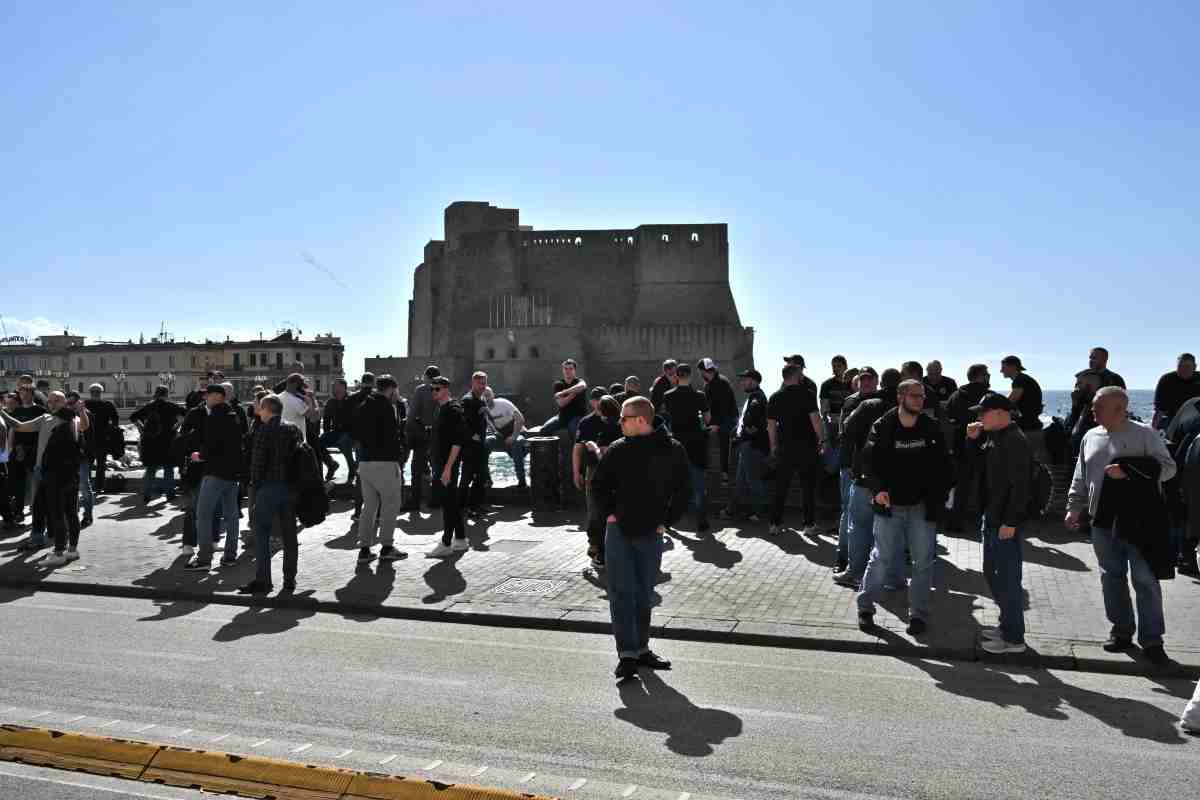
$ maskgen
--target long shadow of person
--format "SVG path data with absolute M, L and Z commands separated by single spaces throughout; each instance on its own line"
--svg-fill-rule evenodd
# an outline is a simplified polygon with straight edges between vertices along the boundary
M 744 559 L 741 552 L 732 550 L 722 541 L 714 536 L 708 535 L 701 535 L 696 538 L 692 538 L 675 531 L 671 538 L 679 542 L 692 553 L 693 559 L 699 563 L 708 563 L 720 569 L 731 569 Z
M 316 609 L 282 608 L 252 606 L 239 613 L 214 634 L 213 640 L 217 642 L 230 642 L 250 636 L 259 635 L 268 635 L 284 633 L 298 626 L 301 620 L 316 615 Z M 313 594 L 313 589 L 295 595 L 296 598 L 307 598 Z
M 643 671 L 640 675 L 641 680 L 627 680 L 618 687 L 624 707 L 613 711 L 617 718 L 648 731 L 666 733 L 665 746 L 681 756 L 704 757 L 714 754 L 714 746 L 742 734 L 743 722 L 738 716 L 723 710 L 697 707 L 684 694 L 667 685 L 655 672 Z
M 388 561 L 379 562 L 376 571 L 372 571 L 370 564 L 357 564 L 354 575 L 348 583 L 333 592 L 339 603 L 350 608 L 358 609 L 346 617 L 361 621 L 369 621 L 379 617 L 369 612 L 382 606 L 394 588 L 395 574 L 393 563 Z
M 422 602 L 426 604 L 433 604 L 441 602 L 449 597 L 460 594 L 466 590 L 467 586 L 466 580 L 456 566 L 457 561 L 461 558 L 461 553 L 449 558 L 440 559 L 428 570 L 424 573 L 423 577 L 431 590 L 430 594 L 422 598 Z
M 1034 683 L 1020 682 L 998 665 L 982 664 L 944 664 L 918 659 L 903 659 L 924 671 L 936 680 L 938 688 L 949 693 L 1003 707 L 1019 707 L 1036 716 L 1061 721 L 1068 719 L 1065 708 L 1074 708 L 1121 732 L 1126 736 L 1169 744 L 1181 744 L 1185 742 L 1176 726 L 1177 716 L 1143 701 L 1113 696 L 1067 684 L 1048 671 L 1039 669 L 1020 669 L 1013 672 L 1033 679 Z
M 1056 547 L 1039 547 L 1026 541 L 1023 550 L 1023 560 L 1027 563 L 1036 564 L 1056 569 L 1079 572 L 1088 572 L 1092 569 L 1082 560 Z

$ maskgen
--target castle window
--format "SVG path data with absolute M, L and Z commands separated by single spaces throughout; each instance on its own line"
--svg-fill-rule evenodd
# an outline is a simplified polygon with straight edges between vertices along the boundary
M 485 355 L 485 360 L 495 360 L 495 348 L 490 348 L 486 348 Z
M 577 246 L 581 246 L 583 242 L 582 238 L 580 237 L 576 237 L 573 243 Z
M 529 358 L 534 359 L 540 358 L 539 348 L 535 346 L 531 346 L 529 349 Z
M 514 346 L 508 349 L 508 357 L 511 359 L 518 359 L 518 353 L 517 348 Z
M 694 231 L 691 235 L 691 242 L 695 243 L 699 243 L 700 239 L 699 234 Z
M 665 243 L 669 243 L 670 239 L 669 235 L 665 233 L 661 235 L 661 241 Z
M 626 240 L 626 243 L 631 246 L 634 244 L 634 237 L 632 236 L 628 236 Z

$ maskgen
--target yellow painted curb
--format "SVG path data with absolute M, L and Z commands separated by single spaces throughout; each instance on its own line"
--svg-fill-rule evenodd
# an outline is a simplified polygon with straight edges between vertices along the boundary
M 464 784 L 458 784 L 311 765 L 262 757 L 204 751 L 7 724 L 0 726 L 0 761 L 17 761 L 34 765 L 101 774 L 154 783 L 279 800 L 555 800 L 551 797 Z
M 132 779 L 138 779 L 160 749 L 158 745 L 12 725 L 1 725 L 0 730 L 0 760 L 14 761 L 43 766 L 49 766 Z

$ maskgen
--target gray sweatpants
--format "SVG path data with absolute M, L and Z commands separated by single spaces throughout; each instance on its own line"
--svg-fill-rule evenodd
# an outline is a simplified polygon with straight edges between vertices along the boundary
M 395 525 L 402 501 L 402 491 L 403 483 L 399 464 L 394 461 L 360 461 L 358 472 L 363 499 L 363 507 L 358 523 L 359 547 L 371 547 L 374 543 L 377 512 L 379 525 L 379 542 L 386 546 L 393 545 Z

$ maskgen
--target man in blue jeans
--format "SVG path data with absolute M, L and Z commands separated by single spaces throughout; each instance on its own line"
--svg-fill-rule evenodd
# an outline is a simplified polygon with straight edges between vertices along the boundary
M 568 432 L 571 440 L 575 438 L 579 422 L 588 412 L 587 383 L 577 375 L 577 361 L 569 358 L 562 363 L 563 380 L 554 384 L 554 400 L 558 410 L 555 416 L 546 421 L 541 427 L 538 433 L 543 436 L 550 436 L 565 428 Z
M 736 461 L 734 490 L 730 492 L 727 505 L 720 515 L 726 519 L 736 519 L 739 514 L 739 503 L 748 499 L 749 511 L 746 520 L 757 524 L 768 511 L 768 489 L 763 477 L 770 448 L 767 426 L 767 397 L 760 387 L 762 376 L 757 370 L 749 369 L 739 374 L 740 387 L 746 396 L 733 437 L 733 446 L 737 455 Z
M 687 456 L 682 446 L 663 429 L 653 429 L 655 410 L 649 399 L 640 396 L 624 401 L 619 418 L 623 437 L 612 445 L 598 466 L 591 482 L 595 500 L 607 523 L 605 545 L 610 613 L 619 661 L 614 674 L 621 682 L 636 677 L 639 667 L 670 669 L 670 662 L 657 656 L 648 646 L 654 589 L 661 568 L 663 527 L 675 524 L 687 508 L 690 486 Z
M 212 384 L 207 387 L 205 400 L 208 410 L 201 449 L 190 454 L 191 462 L 203 464 L 203 475 L 196 503 L 196 525 L 198 552 L 184 568 L 191 571 L 208 571 L 211 567 L 214 541 L 212 536 L 214 515 L 219 507 L 226 529 L 226 540 L 221 566 L 229 566 L 236 563 L 239 526 L 238 491 L 238 479 L 243 470 L 242 435 L 239 419 L 226 401 L 226 390 L 221 384 Z
M 249 479 L 255 490 L 254 532 L 255 536 L 256 577 L 237 591 L 244 594 L 267 594 L 273 587 L 271 577 L 271 532 L 275 518 L 279 518 L 284 551 L 283 568 L 284 582 L 280 594 L 290 594 L 295 591 L 298 557 L 298 542 L 288 474 L 295 452 L 303 441 L 298 427 L 281 421 L 282 403 L 276 395 L 268 395 L 260 401 L 257 412 L 261 423 L 254 432 Z
M 936 521 L 947 496 L 951 476 L 949 458 L 940 427 L 936 421 L 924 413 L 924 387 L 920 380 L 909 379 L 901 382 L 897 389 L 898 407 L 887 412 L 872 426 L 863 455 L 866 484 L 874 493 L 875 522 L 874 527 L 875 547 L 871 553 L 857 603 L 860 630 L 871 631 L 874 626 L 874 601 L 884 588 L 885 579 L 903 559 L 905 543 L 911 553 L 913 572 L 910 588 L 910 617 L 907 633 L 917 637 L 926 631 L 930 614 L 930 598 L 933 566 L 936 553 Z
M 999 626 L 982 630 L 983 650 L 996 655 L 1025 652 L 1022 583 L 1022 527 L 1028 515 L 1033 458 L 1030 446 L 1024 434 L 1012 420 L 1013 404 L 1006 396 L 990 392 L 982 398 L 980 404 L 970 409 L 979 419 L 966 427 L 965 458 L 970 461 L 982 461 L 982 469 L 972 466 L 972 472 L 983 476 L 980 508 L 984 509 L 981 530 L 983 542 L 983 571 L 1000 613 Z
M 1102 591 L 1106 615 L 1111 624 L 1111 635 L 1102 647 L 1109 652 L 1120 652 L 1132 648 L 1135 632 L 1144 657 L 1157 667 L 1167 666 L 1171 663 L 1164 650 L 1165 621 L 1160 583 L 1149 563 L 1136 546 L 1120 536 L 1116 529 L 1095 524 L 1105 480 L 1130 480 L 1129 475 L 1115 461 L 1121 457 L 1151 457 L 1160 463 L 1159 482 L 1173 478 L 1178 468 L 1161 436 L 1149 426 L 1128 419 L 1128 395 L 1122 387 L 1110 385 L 1097 390 L 1091 407 L 1098 425 L 1087 432 L 1082 441 L 1079 458 L 1068 495 L 1068 511 L 1065 522 L 1068 529 L 1078 529 L 1082 512 L 1086 510 L 1093 520 L 1091 536 L 1100 567 Z M 1129 592 L 1129 578 L 1133 584 L 1137 600 L 1137 620 Z

